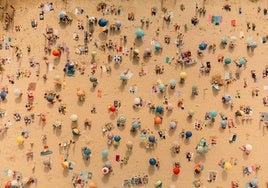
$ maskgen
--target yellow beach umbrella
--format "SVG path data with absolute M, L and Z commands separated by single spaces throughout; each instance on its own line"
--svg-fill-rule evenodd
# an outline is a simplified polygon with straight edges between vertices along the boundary
M 65 161 L 61 163 L 62 168 L 66 169 L 67 168 L 68 168 L 70 163 L 67 161 Z
M 181 72 L 180 74 L 180 78 L 183 79 L 185 79 L 187 77 L 187 73 L 185 72 Z
M 224 167 L 224 169 L 228 170 L 232 168 L 232 164 L 229 162 L 225 162 Z
M 23 144 L 24 142 L 24 138 L 21 136 L 19 136 L 19 138 L 18 136 L 16 140 L 19 145 Z

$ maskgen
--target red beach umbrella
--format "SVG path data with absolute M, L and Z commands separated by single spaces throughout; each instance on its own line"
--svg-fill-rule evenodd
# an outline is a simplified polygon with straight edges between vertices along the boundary
M 116 111 L 116 107 L 113 105 L 109 107 L 109 109 L 111 112 L 115 112 Z
M 55 48 L 52 52 L 52 55 L 55 56 L 60 56 L 61 54 L 60 50 L 56 49 Z
M 178 167 L 174 167 L 173 169 L 173 173 L 176 175 L 178 175 L 180 172 L 180 168 Z

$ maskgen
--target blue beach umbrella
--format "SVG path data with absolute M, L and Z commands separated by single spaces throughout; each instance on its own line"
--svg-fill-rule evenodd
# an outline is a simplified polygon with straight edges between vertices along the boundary
M 159 84 L 159 86 L 158 87 L 161 92 L 165 91 L 166 87 L 164 84 Z
M 254 179 L 251 180 L 250 183 L 252 186 L 253 187 L 259 186 L 258 185 L 258 180 L 254 178 Z
M 85 156 L 89 156 L 91 154 L 91 150 L 89 148 L 85 148 L 83 149 L 83 153 Z
M 139 122 L 135 121 L 132 122 L 132 126 L 135 130 L 136 129 L 139 127 Z
M 221 44 L 226 45 L 228 41 L 227 38 L 225 38 L 225 37 L 221 39 Z
M 122 138 L 118 135 L 117 135 L 115 136 L 114 137 L 114 141 L 119 142 L 121 139 Z
M 226 65 L 231 63 L 232 62 L 231 58 L 226 58 L 224 61 L 224 62 Z
M 156 165 L 157 162 L 155 158 L 150 158 L 149 160 L 149 164 L 152 166 Z
M 0 94 L 1 99 L 4 100 L 6 99 L 6 94 L 7 96 L 6 92 L 2 91 Z
M 108 22 L 105 18 L 101 18 L 100 20 L 99 18 L 98 25 L 101 27 L 105 27 L 108 23 Z
M 157 51 L 161 50 L 161 46 L 158 42 L 156 45 L 155 43 L 155 50 Z
M 239 64 L 243 65 L 246 64 L 247 60 L 245 58 L 241 58 L 240 60 L 239 58 Z
M 171 79 L 169 82 L 169 83 L 171 87 L 175 87 L 177 83 L 176 82 L 174 79 Z
M 106 149 L 102 151 L 102 155 L 103 157 L 107 157 L 108 155 L 108 149 L 107 151 Z
M 156 142 L 155 136 L 151 135 L 148 137 L 149 142 L 154 143 Z
M 187 131 L 185 134 L 186 138 L 187 139 L 191 137 L 192 136 L 192 132 L 191 131 Z
M 122 73 L 121 75 L 120 73 L 120 80 L 124 80 L 123 81 L 127 79 L 127 78 L 126 74 Z
M 164 110 L 165 109 L 161 106 L 157 106 L 155 110 L 156 110 L 157 113 L 162 114 Z
M 115 24 L 116 27 L 119 28 L 121 27 L 121 22 L 120 21 L 116 21 Z
M 105 167 L 110 168 L 111 166 L 111 162 L 110 161 L 106 161 L 104 165 Z
M 211 110 L 209 115 L 210 115 L 211 118 L 215 118 L 217 115 L 217 111 L 215 110 Z
M 62 18 L 60 19 L 65 18 L 66 14 L 67 15 L 65 11 L 61 11 L 59 14 L 59 18 Z
M 141 29 L 139 28 L 135 31 L 136 37 L 140 38 L 144 36 L 144 31 Z
M 203 43 L 200 43 L 198 47 L 200 51 L 201 49 L 202 51 L 206 49 L 207 48 L 207 44 L 205 42 L 201 42 Z
M 221 126 L 224 127 L 228 126 L 227 125 L 227 121 L 226 120 L 222 120 L 221 122 Z

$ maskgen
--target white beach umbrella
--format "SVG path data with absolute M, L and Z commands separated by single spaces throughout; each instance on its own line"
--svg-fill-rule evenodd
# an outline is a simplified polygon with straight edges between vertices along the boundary
M 19 88 L 15 88 L 13 91 L 14 95 L 17 97 L 21 95 L 21 90 Z
M 135 97 L 137 98 L 134 98 L 134 104 L 136 105 L 140 104 L 141 100 L 139 97 Z
M 72 114 L 70 117 L 71 121 L 75 122 L 75 120 L 76 122 L 78 118 L 77 114 Z

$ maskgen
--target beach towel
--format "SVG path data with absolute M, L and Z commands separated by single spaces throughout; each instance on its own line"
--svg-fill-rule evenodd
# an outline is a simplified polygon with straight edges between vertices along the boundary
M 209 15 L 208 17 L 208 21 L 211 22 L 212 22 L 212 15 Z
M 28 84 L 28 90 L 30 91 L 34 91 L 36 88 L 36 82 L 32 82 Z

